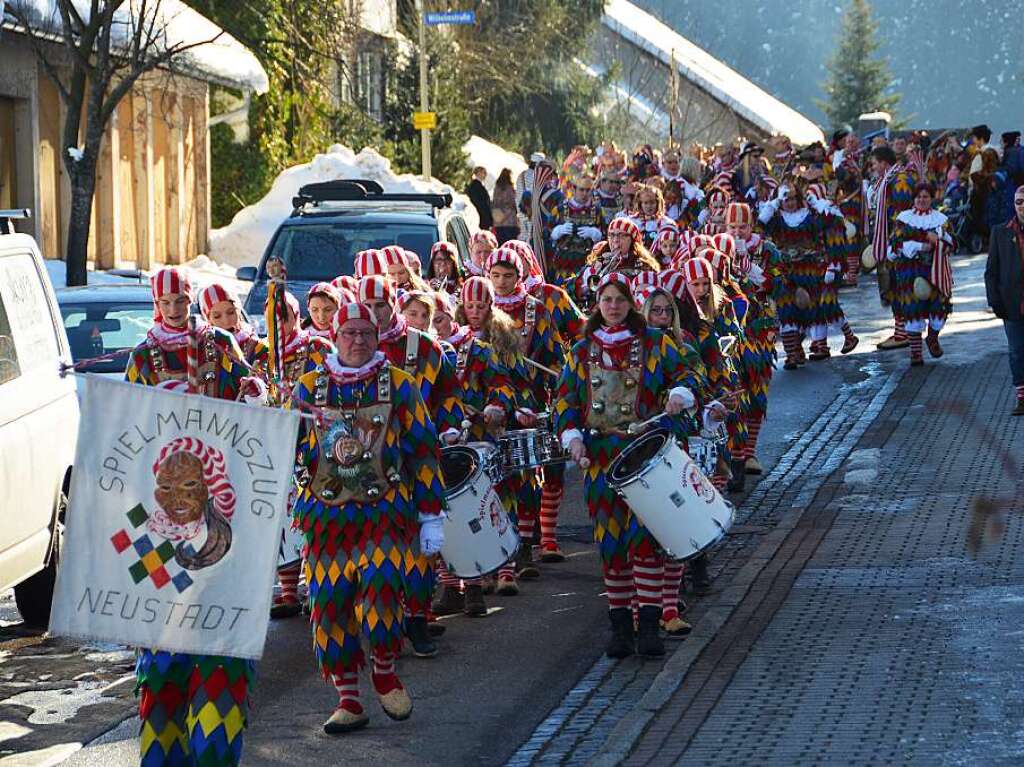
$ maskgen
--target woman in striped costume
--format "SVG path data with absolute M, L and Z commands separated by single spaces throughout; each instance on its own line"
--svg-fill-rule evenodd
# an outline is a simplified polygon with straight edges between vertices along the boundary
M 633 302 L 629 276 L 614 272 L 604 276 L 597 290 L 597 308 L 588 320 L 584 338 L 573 346 L 559 380 L 555 405 L 555 426 L 564 447 L 584 469 L 584 492 L 602 561 L 613 634 L 605 652 L 611 657 L 625 657 L 635 652 L 652 657 L 665 653 L 658 631 L 661 618 L 664 556 L 660 546 L 608 484 L 609 464 L 635 437 L 627 433 L 628 423 L 646 419 L 664 410 L 670 417 L 662 421 L 685 436 L 684 424 L 676 417 L 699 405 L 694 392 L 699 386 L 697 375 L 686 367 L 676 344 L 666 333 L 648 328 Z M 638 634 L 635 638 L 631 603 L 634 592 L 639 600 Z
M 265 372 L 268 358 L 268 346 L 252 326 L 242 321 L 241 305 L 236 295 L 226 287 L 218 283 L 212 283 L 200 292 L 198 301 L 203 318 L 213 326 L 232 334 L 242 351 L 245 361 L 251 366 Z

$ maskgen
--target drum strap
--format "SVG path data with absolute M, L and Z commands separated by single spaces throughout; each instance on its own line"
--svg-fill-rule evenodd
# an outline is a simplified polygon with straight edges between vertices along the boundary
M 409 373 L 415 377 L 417 372 L 420 341 L 420 332 L 412 328 L 408 328 L 407 333 L 404 367 L 405 371 Z
M 473 340 L 467 340 L 457 349 L 456 362 L 456 374 L 460 382 L 463 381 L 467 366 L 469 349 L 469 348 Z
M 520 331 L 521 337 L 521 350 L 524 354 L 528 352 L 530 343 L 536 323 L 537 305 L 540 301 L 528 295 L 524 309 L 524 323 Z

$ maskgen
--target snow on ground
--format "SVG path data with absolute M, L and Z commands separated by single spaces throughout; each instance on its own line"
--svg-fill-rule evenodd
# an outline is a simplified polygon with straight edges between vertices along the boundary
M 292 212 L 292 198 L 303 184 L 350 178 L 370 179 L 379 182 L 386 192 L 423 193 L 454 193 L 453 208 L 463 214 L 471 231 L 478 229 L 478 217 L 468 198 L 436 179 L 428 183 L 411 174 L 396 174 L 391 168 L 391 161 L 372 149 L 366 148 L 357 153 L 348 147 L 335 143 L 323 154 L 318 154 L 309 162 L 288 168 L 277 177 L 268 193 L 258 202 L 239 211 L 228 226 L 210 231 L 209 256 L 216 262 L 233 266 L 257 265 L 268 242 L 279 225 Z
M 489 192 L 493 192 L 495 181 L 503 168 L 510 168 L 513 184 L 520 173 L 527 169 L 527 163 L 522 155 L 507 150 L 474 134 L 462 147 L 467 156 L 466 166 L 471 169 L 478 166 L 486 167 L 487 175 L 484 183 Z

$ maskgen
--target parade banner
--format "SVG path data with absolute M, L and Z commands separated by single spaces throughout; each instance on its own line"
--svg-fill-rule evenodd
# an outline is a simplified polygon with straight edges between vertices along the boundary
M 52 634 L 180 652 L 191 652 L 257 659 L 261 656 L 265 640 L 282 527 L 293 470 L 299 414 L 131 384 L 87 375 L 81 401 L 81 418 L 62 556 L 50 626 Z

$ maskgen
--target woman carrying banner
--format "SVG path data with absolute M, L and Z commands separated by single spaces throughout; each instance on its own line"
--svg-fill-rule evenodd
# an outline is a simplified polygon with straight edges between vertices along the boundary
M 597 305 L 587 324 L 584 339 L 573 346 L 559 380 L 555 404 L 555 425 L 563 446 L 584 470 L 584 491 L 603 565 L 613 635 L 606 649 L 608 657 L 621 658 L 637 652 L 651 657 L 665 654 L 658 628 L 662 613 L 663 555 L 659 546 L 619 496 L 609 486 L 607 472 L 612 461 L 634 438 L 626 428 L 632 422 L 651 418 L 663 410 L 669 417 L 661 421 L 685 436 L 685 429 L 677 416 L 697 406 L 698 377 L 686 368 L 676 343 L 662 331 L 649 329 L 634 305 L 628 276 L 613 271 L 602 278 L 596 290 Z M 636 641 L 631 603 L 634 592 L 639 602 L 638 637 Z
M 310 597 L 314 650 L 322 675 L 336 686 L 340 703 L 324 725 L 325 733 L 338 734 L 364 727 L 369 721 L 359 697 L 358 671 L 366 664 L 361 641 L 369 646 L 372 663 L 371 683 L 382 707 L 390 719 L 403 720 L 410 716 L 413 702 L 394 670 L 402 639 L 404 567 L 413 535 L 418 538 L 418 551 L 432 557 L 443 545 L 442 505 L 444 488 L 440 470 L 439 438 L 414 377 L 390 363 L 378 348 L 376 315 L 364 304 L 343 304 L 335 318 L 337 353 L 328 357 L 323 367 L 300 378 L 295 398 L 318 411 L 316 422 L 304 421 L 299 433 L 298 460 L 310 476 L 295 505 L 295 516 L 306 537 L 311 576 Z
M 241 759 L 243 732 L 248 720 L 248 692 L 255 674 L 254 661 L 222 656 L 177 653 L 142 648 L 135 669 L 140 703 L 140 763 L 144 767 L 173 764 L 238 765 Z M 243 395 L 247 401 L 259 400 L 259 385 L 250 382 L 242 353 L 231 334 L 199 320 L 190 330 L 190 309 L 193 298 L 192 288 L 184 273 L 174 268 L 163 268 L 150 278 L 154 304 L 154 323 L 147 336 L 131 353 L 125 375 L 128 382 L 150 386 L 159 386 L 233 401 Z M 195 360 L 189 365 L 190 347 Z
M 934 189 L 929 182 L 921 182 L 914 187 L 914 207 L 897 215 L 889 242 L 889 256 L 893 280 L 893 305 L 895 316 L 904 322 L 910 342 L 910 358 L 912 367 L 923 365 L 922 333 L 927 329 L 927 345 L 930 355 L 937 359 L 944 353 L 939 343 L 939 335 L 951 310 L 952 278 L 949 255 L 956 246 L 946 215 L 932 208 Z

